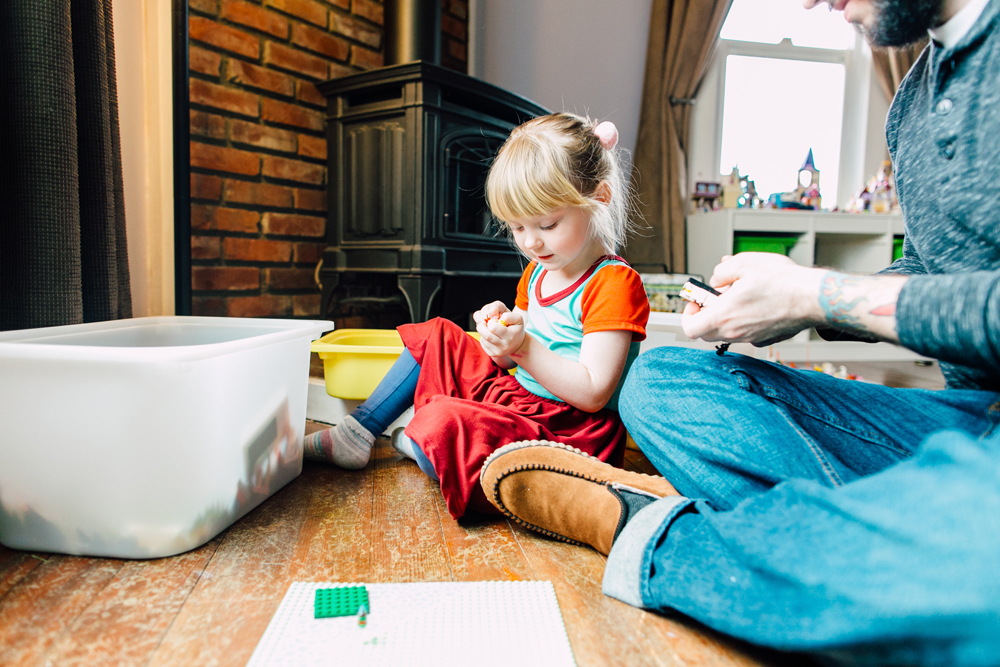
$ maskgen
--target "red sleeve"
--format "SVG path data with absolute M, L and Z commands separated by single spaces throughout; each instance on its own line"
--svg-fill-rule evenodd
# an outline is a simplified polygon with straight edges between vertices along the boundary
M 646 336 L 645 330 L 650 310 L 644 287 L 638 273 L 627 265 L 610 265 L 601 269 L 588 283 L 584 290 L 582 302 L 583 334 L 599 331 L 615 331 L 624 330 L 633 332 L 632 341 L 643 341 Z
M 528 294 L 530 279 L 533 272 L 538 262 L 530 262 L 524 271 L 518 283 L 515 301 L 515 306 L 526 312 L 529 304 L 529 298 Z

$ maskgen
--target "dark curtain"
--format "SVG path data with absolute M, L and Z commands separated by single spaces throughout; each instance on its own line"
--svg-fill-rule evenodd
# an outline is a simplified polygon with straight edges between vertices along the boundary
M 637 142 L 634 161 L 633 183 L 640 202 L 638 210 L 648 228 L 627 249 L 626 256 L 632 265 L 661 266 L 675 272 L 684 272 L 686 263 L 685 222 L 687 149 L 692 101 L 707 69 L 732 0 L 653 0 Z
M 0 0 L 0 247 L 0 330 L 71 324 L 131 317 L 131 299 L 126 244 L 111 0 Z
M 891 102 L 902 80 L 918 58 L 928 43 L 928 39 L 924 38 L 917 43 L 904 47 L 873 48 L 872 52 L 874 68 L 881 88 L 887 100 Z

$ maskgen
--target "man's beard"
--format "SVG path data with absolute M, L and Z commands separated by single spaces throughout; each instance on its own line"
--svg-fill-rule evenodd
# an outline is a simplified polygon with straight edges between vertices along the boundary
M 935 26 L 941 13 L 944 0 L 873 0 L 874 16 L 873 25 L 869 27 L 859 26 L 860 31 L 865 35 L 872 45 L 877 47 L 904 46 L 918 41 L 926 35 L 928 29 Z

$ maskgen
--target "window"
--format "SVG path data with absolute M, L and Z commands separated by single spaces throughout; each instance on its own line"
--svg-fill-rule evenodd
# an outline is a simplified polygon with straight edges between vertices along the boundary
M 720 166 L 722 172 L 729 173 L 735 164 L 754 181 L 757 192 L 766 199 L 769 194 L 796 188 L 796 173 L 811 149 L 821 178 L 820 185 L 825 207 L 832 208 L 838 193 L 845 76 L 844 64 L 729 54 L 726 59 Z
M 735 0 L 720 34 L 722 40 L 763 43 L 768 44 L 778 44 L 787 38 L 794 46 L 838 50 L 850 50 L 854 48 L 856 32 L 844 19 L 841 12 L 826 11 L 822 8 L 805 11 L 800 0 Z
M 821 8 L 805 11 L 800 0 L 735 0 L 720 34 L 719 48 L 712 69 L 699 93 L 694 124 L 713 128 L 714 132 L 701 129 L 702 141 L 692 137 L 692 147 L 704 153 L 706 140 L 714 146 L 715 162 L 711 180 L 719 180 L 736 166 L 754 181 L 758 195 L 765 199 L 771 194 L 795 189 L 798 169 L 812 148 L 816 168 L 821 171 L 820 184 L 824 208 L 832 208 L 849 197 L 863 181 L 871 67 L 868 47 L 840 12 L 830 12 Z

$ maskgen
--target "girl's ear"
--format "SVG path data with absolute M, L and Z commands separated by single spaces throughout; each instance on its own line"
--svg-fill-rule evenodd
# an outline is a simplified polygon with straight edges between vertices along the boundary
M 611 200 L 611 191 L 607 181 L 600 181 L 594 191 L 593 198 L 605 205 L 609 205 Z

